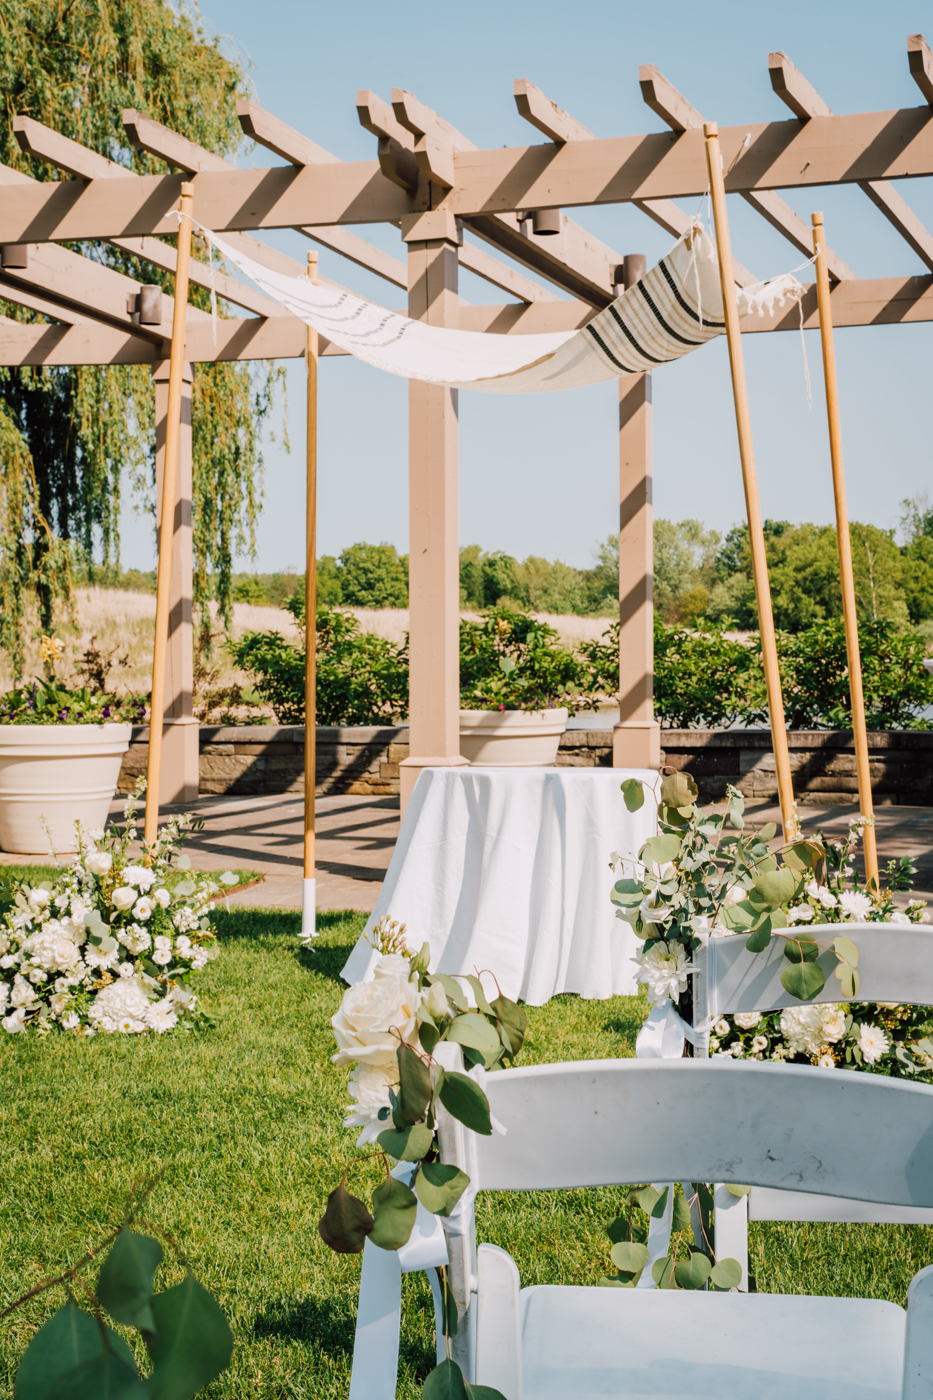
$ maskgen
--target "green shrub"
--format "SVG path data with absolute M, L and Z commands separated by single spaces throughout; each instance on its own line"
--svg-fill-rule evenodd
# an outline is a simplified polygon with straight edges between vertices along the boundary
M 841 619 L 822 623 L 795 634 L 778 634 L 778 645 L 785 713 L 789 727 L 800 729 L 819 727 L 846 729 L 852 725 L 844 625 Z M 918 712 L 933 704 L 933 677 L 923 668 L 926 640 L 914 631 L 900 631 L 889 620 L 863 621 L 858 627 L 867 725 L 868 729 L 930 729 L 933 725 Z
M 317 614 L 317 724 L 343 726 L 395 723 L 408 714 L 408 661 L 406 644 L 397 645 L 374 634 L 361 632 L 358 620 L 351 614 L 321 606 Z M 274 710 L 279 724 L 304 724 L 305 710 L 305 646 L 290 643 L 279 632 L 248 633 L 241 639 L 227 644 L 235 663 L 253 677 L 256 691 Z M 290 599 L 289 610 L 303 624 L 304 600 L 300 594 Z
M 759 648 L 728 638 L 718 631 L 705 633 L 666 625 L 656 620 L 654 640 L 655 670 L 655 715 L 664 728 L 727 728 L 737 723 L 750 724 L 767 718 L 766 696 Z
M 582 708 L 596 708 L 596 696 L 585 693 L 590 676 L 579 656 L 562 646 L 555 630 L 520 611 L 501 606 L 492 609 L 478 622 L 460 621 L 460 668 L 461 706 L 466 709 L 488 709 L 499 708 L 534 710 L 565 706 L 575 715 Z

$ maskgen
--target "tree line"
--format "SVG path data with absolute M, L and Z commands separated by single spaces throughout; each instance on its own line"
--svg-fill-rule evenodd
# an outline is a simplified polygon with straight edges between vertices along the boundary
M 654 524 L 654 598 L 657 617 L 667 625 L 750 631 L 758 629 L 747 525 L 738 523 L 724 535 L 695 519 L 676 521 L 660 518 Z M 503 551 L 487 552 L 474 543 L 460 549 L 460 604 L 464 611 L 503 607 L 541 613 L 613 618 L 618 608 L 618 538 L 612 535 L 595 547 L 593 567 L 586 569 L 532 555 L 521 561 Z M 898 531 L 856 522 L 850 526 L 857 603 L 862 620 L 917 628 L 933 637 L 933 509 L 923 495 L 903 502 Z M 776 627 L 793 634 L 841 615 L 841 602 L 836 532 L 834 526 L 767 519 L 763 525 Z M 408 603 L 408 558 L 389 544 L 360 543 L 318 560 L 318 597 L 322 605 L 367 608 L 407 607 Z M 304 582 L 296 573 L 233 575 L 233 598 L 239 601 L 279 606 Z

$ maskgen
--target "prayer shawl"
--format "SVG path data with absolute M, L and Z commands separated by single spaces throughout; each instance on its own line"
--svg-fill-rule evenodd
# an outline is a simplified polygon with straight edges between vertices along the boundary
M 433 327 L 368 302 L 334 285 L 275 273 L 225 243 L 223 239 L 205 228 L 207 240 L 261 289 L 334 344 L 375 367 L 403 377 L 449 387 L 493 393 L 532 393 L 572 388 L 636 374 L 679 359 L 725 331 L 716 246 L 698 220 L 655 267 L 579 331 L 523 335 L 501 335 Z M 736 292 L 739 315 L 773 313 L 774 301 L 799 300 L 805 288 L 788 274 Z

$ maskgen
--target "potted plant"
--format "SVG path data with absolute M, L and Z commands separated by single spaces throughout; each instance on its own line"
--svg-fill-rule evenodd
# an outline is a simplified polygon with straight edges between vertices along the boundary
M 579 659 L 561 645 L 554 629 L 526 614 L 503 607 L 490 610 L 478 623 L 462 620 L 460 636 L 461 691 L 460 752 L 473 766 L 523 767 L 553 765 L 568 717 L 584 708 L 596 708 L 596 693 L 583 691 L 587 676 Z
M 64 687 L 49 681 L 35 680 L 31 685 L 0 695 L 0 850 L 18 854 L 39 854 L 48 851 L 50 843 L 60 852 L 75 851 L 75 821 L 80 821 L 85 830 L 103 829 L 116 788 L 122 760 L 130 741 L 133 725 L 145 722 L 146 704 L 139 698 L 120 699 L 102 691 Z

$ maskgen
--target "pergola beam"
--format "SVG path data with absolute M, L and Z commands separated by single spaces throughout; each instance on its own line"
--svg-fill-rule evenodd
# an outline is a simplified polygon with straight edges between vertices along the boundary
M 238 103 L 240 122 L 245 132 L 295 166 L 316 163 L 312 156 L 315 151 L 323 163 L 336 163 L 339 159 L 250 101 L 244 100 Z M 516 271 L 501 264 L 480 251 L 464 245 L 459 251 L 459 261 L 462 266 L 502 289 L 508 291 L 528 303 L 552 298 L 552 294 L 543 290 Z M 396 272 L 390 279 L 397 285 L 408 287 L 400 279 L 407 276 L 407 266 L 392 259 Z M 386 113 L 391 113 L 391 121 L 399 134 L 406 138 L 410 135 L 399 126 L 388 104 L 383 104 L 385 111 L 379 113 L 386 125 Z M 384 267 L 382 261 L 387 255 L 372 247 L 373 261 L 369 270 L 378 271 L 376 263 Z M 373 93 L 364 95 L 372 100 Z
M 933 270 L 933 238 L 894 186 L 887 181 L 864 180 L 857 183 L 926 265 Z M 802 122 L 808 122 L 817 117 L 830 118 L 834 115 L 831 108 L 782 51 L 769 54 L 768 63 L 772 86 L 777 94 Z M 804 225 L 807 241 L 798 245 L 809 254 L 812 244 L 812 232 Z M 908 57 L 923 50 L 912 50 L 908 39 Z M 829 267 L 830 277 L 835 275 L 831 261 Z M 923 36 L 913 36 L 922 41 Z
M 917 34 L 908 37 L 907 44 L 909 71 L 920 90 L 927 104 L 933 106 L 933 54 L 923 35 Z
M 638 72 L 645 102 L 677 133 L 702 129 L 704 118 L 653 65 L 643 65 Z M 780 196 L 771 190 L 754 194 L 746 192 L 742 195 L 774 228 L 792 243 L 794 247 L 809 257 L 812 251 L 812 241 L 810 229 Z M 826 250 L 830 275 L 838 282 L 856 276 L 834 252 Z M 733 268 L 737 282 L 744 270 L 739 266 Z M 651 209 L 640 204 L 650 215 Z
M 200 171 L 233 172 L 237 168 L 225 159 L 177 134 L 169 128 L 128 108 L 123 114 L 124 125 L 131 142 L 182 170 L 195 174 Z M 295 230 L 403 289 L 407 289 L 407 269 L 403 263 L 371 245 L 348 229 L 300 226 Z M 316 146 L 284 123 L 270 117 L 270 122 L 275 124 L 275 139 L 280 143 L 290 140 L 289 133 L 298 140 L 291 143 L 293 152 L 298 149 L 305 154 L 311 147 L 321 158 L 314 164 L 340 164 L 338 158 Z M 252 103 L 238 103 L 238 112 L 242 128 L 252 135 L 255 130 L 267 131 L 268 127 L 259 118 L 270 116 Z M 241 245 L 245 253 L 261 262 L 265 262 L 262 252 L 265 246 L 251 240 Z M 299 263 L 292 262 L 295 276 L 304 270 Z
M 690 130 L 673 142 L 666 133 L 549 145 L 498 148 L 454 154 L 458 182 L 440 207 L 468 221 L 526 209 L 608 205 L 639 200 L 700 197 L 706 188 L 703 134 Z M 740 193 L 933 175 L 933 127 L 926 107 L 851 115 L 739 125 L 720 130 L 720 141 L 728 172 L 727 191 Z M 320 226 L 381 222 L 397 223 L 416 210 L 413 198 L 384 178 L 376 161 L 202 173 L 196 178 L 195 217 L 218 232 L 283 228 L 314 222 Z M 178 225 L 169 215 L 179 196 L 181 176 L 169 174 L 105 180 L 48 182 L 8 189 L 0 209 L 0 243 L 59 241 L 173 233 Z

